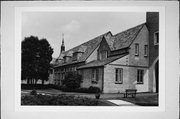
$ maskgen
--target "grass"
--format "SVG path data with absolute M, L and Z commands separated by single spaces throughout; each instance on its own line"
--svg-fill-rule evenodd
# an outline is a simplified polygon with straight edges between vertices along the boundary
M 57 96 L 41 95 L 26 95 L 21 97 L 21 105 L 48 105 L 46 106 L 50 105 L 54 105 L 54 106 L 58 105 L 65 106 L 65 105 L 70 106 L 110 106 L 110 104 L 106 103 L 107 102 L 96 100 L 98 99 L 93 99 L 85 97 L 76 96 L 68 95 L 67 95 L 62 94 Z
M 122 100 L 127 101 L 133 103 L 137 105 L 144 106 L 158 106 L 158 94 L 154 95 L 145 95 L 142 94 L 138 96 L 137 94 L 136 98 L 130 98 L 132 97 L 124 98 L 119 98 Z

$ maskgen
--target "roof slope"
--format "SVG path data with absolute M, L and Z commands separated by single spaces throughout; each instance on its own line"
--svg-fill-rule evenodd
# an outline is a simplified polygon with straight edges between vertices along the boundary
M 93 67 L 98 67 L 103 66 L 114 61 L 127 55 L 128 54 L 122 54 L 122 55 L 110 57 L 104 60 L 94 60 L 90 62 L 85 65 L 79 67 L 78 69 L 81 69 Z
M 107 35 L 111 32 L 107 32 L 107 33 L 101 35 L 91 40 L 89 40 L 89 41 L 82 44 L 71 49 L 60 54 L 60 56 L 58 58 L 60 62 L 58 62 L 58 66 L 60 66 L 74 63 L 81 62 L 85 61 L 97 47 L 100 43 L 104 35 L 105 36 Z M 83 52 L 82 56 L 77 60 L 75 61 L 72 60 L 72 58 L 70 58 L 68 62 L 64 63 L 63 63 L 61 59 L 63 59 L 64 56 L 69 56 L 73 57 L 72 56 L 74 52 Z
M 137 26 L 136 26 L 127 30 L 114 35 L 109 39 L 106 39 L 107 42 L 111 50 L 112 51 L 121 49 L 129 47 L 136 37 L 142 28 L 143 28 L 144 24 L 142 24 Z

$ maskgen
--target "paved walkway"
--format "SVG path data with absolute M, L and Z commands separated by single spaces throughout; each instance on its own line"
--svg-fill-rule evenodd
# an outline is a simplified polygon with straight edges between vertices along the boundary
M 126 101 L 120 100 L 106 100 L 108 101 L 115 104 L 119 106 L 138 106 L 134 104 Z

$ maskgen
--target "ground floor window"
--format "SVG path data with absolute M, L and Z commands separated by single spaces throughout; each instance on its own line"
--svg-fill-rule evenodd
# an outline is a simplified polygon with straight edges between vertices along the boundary
M 98 77 L 99 79 L 98 75 L 99 73 L 98 69 L 92 69 L 92 83 L 93 83 L 97 84 L 98 82 Z
M 143 82 L 144 70 L 140 69 L 138 69 L 137 72 L 137 83 L 139 84 L 143 84 Z
M 116 68 L 115 71 L 115 83 L 123 83 L 123 69 L 121 68 Z

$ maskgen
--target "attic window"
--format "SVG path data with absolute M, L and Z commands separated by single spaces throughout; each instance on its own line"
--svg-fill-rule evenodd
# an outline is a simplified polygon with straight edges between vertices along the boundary
M 159 43 L 159 32 L 158 31 L 154 33 L 154 45 L 158 45 Z
M 135 45 L 135 56 L 138 56 L 139 54 L 139 44 L 137 42 Z
M 100 60 L 103 60 L 107 58 L 108 54 L 106 50 L 105 51 L 101 51 L 99 57 Z

